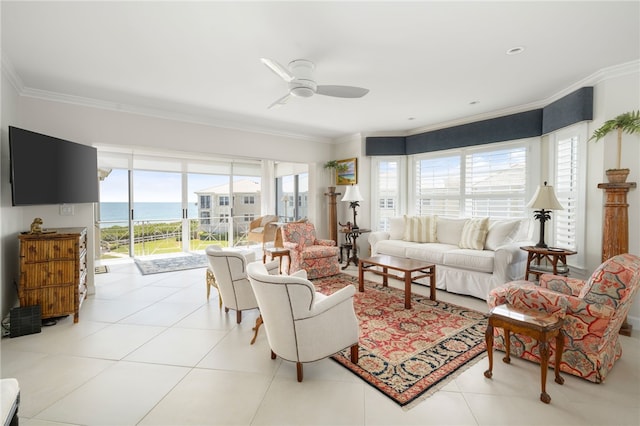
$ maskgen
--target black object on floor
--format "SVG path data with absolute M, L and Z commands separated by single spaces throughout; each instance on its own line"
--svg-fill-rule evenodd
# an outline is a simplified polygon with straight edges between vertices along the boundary
M 41 332 L 41 306 L 39 305 L 13 308 L 10 311 L 10 332 L 9 336 L 12 338 L 24 335 L 32 334 Z

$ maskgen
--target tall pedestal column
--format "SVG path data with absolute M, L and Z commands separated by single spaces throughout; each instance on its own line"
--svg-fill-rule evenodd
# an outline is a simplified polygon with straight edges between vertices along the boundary
M 628 183 L 604 183 L 598 184 L 598 188 L 604 189 L 606 197 L 604 205 L 603 237 L 602 242 L 602 262 L 603 262 L 614 256 L 628 252 L 628 211 L 627 194 L 629 190 L 637 187 L 635 182 Z M 619 333 L 627 336 L 631 336 L 631 325 L 625 320 Z
M 335 242 L 338 246 L 337 227 L 337 196 L 342 194 L 335 192 L 335 187 L 329 187 L 329 192 L 324 194 L 325 196 L 329 196 L 329 203 L 328 207 L 329 219 L 328 217 L 329 238 Z

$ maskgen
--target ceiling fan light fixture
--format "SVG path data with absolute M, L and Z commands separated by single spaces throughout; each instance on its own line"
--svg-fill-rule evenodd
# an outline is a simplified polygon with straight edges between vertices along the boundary
M 288 68 L 284 67 L 276 61 L 266 58 L 261 58 L 262 63 L 288 83 L 288 93 L 280 99 L 270 105 L 268 109 L 286 103 L 293 96 L 303 98 L 309 98 L 316 94 L 333 97 L 344 98 L 360 98 L 367 94 L 369 90 L 364 88 L 352 86 L 330 85 L 318 85 L 313 77 L 314 63 L 308 60 L 301 59 L 297 59 L 289 63 Z
M 315 93 L 312 89 L 308 87 L 301 86 L 299 87 L 295 87 L 290 90 L 290 94 L 297 97 L 301 97 L 306 98 L 311 97 Z

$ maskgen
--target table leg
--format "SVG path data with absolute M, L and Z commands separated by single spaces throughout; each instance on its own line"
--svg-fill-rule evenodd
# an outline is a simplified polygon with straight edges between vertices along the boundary
M 510 363 L 510 330 L 506 327 L 504 328 L 505 340 L 505 348 L 506 354 L 504 358 L 503 357 L 503 362 L 508 363 Z
M 436 269 L 433 265 L 430 269 L 431 273 L 430 280 L 430 300 L 435 301 L 436 301 Z
M 364 274 L 363 263 L 361 260 L 358 264 L 358 274 L 359 290 L 360 292 L 364 292 Z
M 484 376 L 488 378 L 492 378 L 493 358 L 493 338 L 494 340 L 493 332 L 494 328 L 490 319 L 485 334 L 486 347 L 489 363 L 489 368 L 484 372 Z
M 549 347 L 548 343 L 545 338 L 540 340 L 539 347 L 540 354 L 541 362 L 540 360 L 541 372 L 541 389 L 540 400 L 545 403 L 549 403 L 551 399 L 550 397 L 546 392 L 546 379 L 548 366 L 549 354 Z
M 388 285 L 388 269 L 387 267 L 383 267 L 383 276 L 382 283 L 384 287 L 387 287 Z
M 405 309 L 411 309 L 411 272 L 407 271 L 406 270 L 404 278 L 405 286 L 405 301 L 404 305 Z
M 555 377 L 555 382 L 562 385 L 564 383 L 564 379 L 560 375 L 560 364 L 561 364 L 564 347 L 564 335 L 561 330 L 559 330 L 556 339 L 555 367 L 554 369 Z

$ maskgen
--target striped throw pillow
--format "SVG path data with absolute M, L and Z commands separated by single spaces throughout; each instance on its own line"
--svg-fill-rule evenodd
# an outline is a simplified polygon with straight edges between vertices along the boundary
M 405 230 L 403 240 L 408 241 L 424 243 L 431 242 L 437 242 L 436 233 L 436 216 L 413 216 L 409 217 L 405 215 Z
M 483 250 L 488 232 L 489 224 L 489 217 L 485 218 L 476 218 L 467 220 L 463 228 L 459 246 L 461 248 L 479 250 Z

